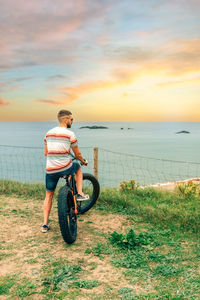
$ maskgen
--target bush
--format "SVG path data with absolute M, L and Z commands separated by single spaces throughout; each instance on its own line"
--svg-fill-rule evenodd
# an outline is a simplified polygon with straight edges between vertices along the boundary
M 188 182 L 178 185 L 178 189 L 185 198 L 196 198 L 196 199 L 200 197 L 200 184 L 196 182 L 192 181 L 188 181 Z
M 137 183 L 133 180 L 129 180 L 131 181 L 124 181 L 120 183 L 120 188 L 119 186 L 120 191 L 125 192 L 135 192 L 139 187 L 139 183 Z

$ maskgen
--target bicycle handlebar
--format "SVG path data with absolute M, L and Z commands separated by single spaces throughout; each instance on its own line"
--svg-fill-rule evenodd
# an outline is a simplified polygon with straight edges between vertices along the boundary
M 77 159 L 74 155 L 70 153 L 70 155 L 72 159 L 72 161 Z M 80 162 L 82 166 L 83 164 L 84 166 L 84 163 Z M 86 160 L 85 159 L 85 161 L 86 161 Z

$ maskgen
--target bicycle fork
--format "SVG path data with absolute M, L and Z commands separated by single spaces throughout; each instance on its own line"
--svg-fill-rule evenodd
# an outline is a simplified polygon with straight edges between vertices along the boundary
M 74 212 L 77 216 L 78 212 L 77 208 L 76 195 L 75 197 L 73 190 L 72 192 L 74 203 Z
M 75 196 L 77 193 L 76 185 L 75 178 L 73 175 L 71 179 L 72 181 L 72 192 L 74 203 L 74 212 L 77 216 L 78 212 L 77 205 L 76 196 Z

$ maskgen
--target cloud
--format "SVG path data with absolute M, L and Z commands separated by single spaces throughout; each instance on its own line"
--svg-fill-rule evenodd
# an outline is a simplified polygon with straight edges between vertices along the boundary
M 47 80 L 53 80 L 66 79 L 67 77 L 67 76 L 60 74 L 55 74 L 57 75 L 48 76 Z
M 103 90 L 120 86 L 127 86 L 131 85 L 143 76 L 150 77 L 157 77 L 156 72 L 158 72 L 158 81 L 161 71 L 165 76 L 174 78 L 158 84 L 152 84 L 152 87 L 157 86 L 162 87 L 182 83 L 187 84 L 199 79 L 194 76 L 194 78 L 187 77 L 191 74 L 189 73 L 199 70 L 200 64 L 199 58 L 197 56 L 198 51 L 200 51 L 199 40 L 195 39 L 196 40 L 185 41 L 179 40 L 168 43 L 157 49 L 153 51 L 142 50 L 138 48 L 124 48 L 113 52 L 112 58 L 118 66 L 118 68 L 113 68 L 110 77 L 106 79 L 93 81 L 87 81 L 75 86 L 70 86 L 56 89 L 65 96 L 56 96 L 53 102 L 46 101 L 42 103 L 57 105 L 63 105 L 71 103 L 71 102 L 79 99 L 83 96 L 91 93 L 97 90 Z M 127 61 L 128 63 L 123 67 L 124 63 L 121 61 Z
M 153 78 L 154 82 L 150 86 L 155 87 L 161 87 L 178 84 L 189 84 L 199 80 L 199 75 L 194 75 L 199 72 L 200 64 L 199 54 L 200 52 L 200 39 L 192 39 L 190 40 L 175 40 L 167 43 L 156 49 L 141 49 L 138 47 L 122 47 L 110 50 L 107 54 L 112 63 L 113 68 L 107 78 L 102 78 L 102 80 L 88 80 L 80 84 L 72 86 L 58 87 L 60 88 L 55 89 L 63 95 L 58 95 L 51 100 L 39 101 L 42 103 L 53 105 L 63 105 L 68 104 L 79 99 L 83 96 L 94 92 L 97 90 L 103 90 L 116 87 L 133 85 L 138 80 L 142 80 L 142 77 Z M 160 82 L 160 76 L 162 73 L 165 77 L 164 82 Z M 193 77 L 191 77 L 191 73 L 194 73 Z M 155 83 L 156 75 L 157 77 L 157 82 Z
M 12 78 L 9 80 L 4 81 L 0 82 L 0 92 L 7 92 L 11 91 L 18 90 L 22 87 L 18 85 L 16 85 L 16 83 L 25 81 L 33 79 L 33 77 L 28 76 L 26 77 Z
M 61 103 L 60 102 L 49 99 L 50 100 L 46 99 L 37 99 L 33 101 L 37 102 L 35 103 L 41 104 L 56 105 L 60 105 Z
M 2 82 L 4 83 L 0 83 L 0 90 L 1 94 L 3 91 L 4 93 L 7 92 L 18 90 L 22 87 L 21 86 L 13 84 L 14 83 L 6 82 Z
M 160 34 L 162 35 L 168 33 L 169 33 L 169 29 L 153 29 L 155 30 L 143 31 L 137 31 L 129 32 L 129 36 L 132 37 L 134 36 L 143 38 L 150 37 L 154 35 L 160 35 Z
M 134 79 L 134 77 L 130 71 L 131 70 L 123 69 L 117 69 L 116 72 L 115 77 L 113 74 L 111 79 L 104 80 L 88 81 L 78 85 L 70 87 L 57 88 L 58 91 L 64 95 L 62 96 L 57 96 L 53 98 L 56 100 L 40 100 L 39 102 L 47 104 L 65 105 L 70 103 L 76 100 L 80 99 L 81 96 L 89 94 L 94 92 L 97 90 L 103 90 L 119 86 L 124 86 L 128 85 L 132 83 Z
M 200 39 L 189 39 L 185 40 L 177 40 L 171 41 L 165 45 L 160 49 L 160 60 L 161 64 L 173 74 L 180 73 L 195 71 L 199 71 L 200 67 L 200 59 L 199 55 L 200 51 Z
M 128 63 L 132 62 L 131 63 L 137 62 L 135 63 L 147 61 L 151 60 L 154 56 L 155 55 L 155 51 L 151 49 L 143 49 L 139 47 L 131 46 L 123 46 L 118 48 L 114 48 L 106 49 L 105 52 L 105 56 L 111 59 L 119 61 L 122 63 L 124 62 Z
M 60 105 L 60 106 L 68 104 L 74 101 L 79 99 L 82 96 L 96 91 L 97 90 L 103 90 L 111 88 L 120 85 L 126 85 L 132 82 L 132 75 L 130 74 L 126 74 L 122 79 L 119 74 L 120 70 L 117 70 L 118 74 L 118 79 L 117 77 L 112 79 L 102 80 L 84 82 L 84 83 L 75 86 L 69 87 L 57 88 L 56 90 L 60 92 L 63 95 L 54 96 L 54 98 L 52 99 L 39 99 L 33 100 L 36 102 L 41 104 L 54 105 Z M 126 71 L 127 70 L 122 70 L 121 71 L 124 75 Z
M 0 64 L 0 69 L 5 70 L 22 67 L 26 67 L 49 64 L 54 64 L 70 62 L 76 60 L 79 55 L 77 54 L 86 35 L 84 29 L 91 28 L 91 25 L 96 23 L 100 17 L 103 17 L 104 13 L 112 2 L 111 0 L 106 1 L 102 0 L 101 2 L 95 1 L 83 0 L 71 1 L 59 0 L 55 2 L 36 0 L 31 4 L 29 0 L 25 2 L 21 0 L 15 1 L 8 0 L 1 3 L 0 35 L 1 35 L 0 46 L 1 56 L 5 58 Z
M 200 82 L 200 77 L 198 78 L 197 78 L 189 79 L 191 78 L 179 80 L 173 80 L 159 83 L 158 85 L 157 83 L 157 86 L 162 88 L 163 87 L 167 87 L 171 86 L 185 84 L 183 85 L 190 84 L 199 84 Z
M 97 81 L 85 82 L 85 83 L 72 87 L 59 88 L 58 90 L 64 94 L 65 96 L 62 101 L 63 101 L 64 104 L 65 100 L 67 103 L 79 99 L 82 95 L 87 94 L 88 94 L 95 91 L 96 90 L 107 89 L 116 86 L 120 83 L 122 84 L 126 82 L 122 81 L 114 81 L 110 80 L 104 81 L 99 80 Z
M 0 98 L 0 106 L 5 106 L 10 105 L 10 102 L 9 102 L 5 99 L 1 97 Z
M 13 82 L 18 82 L 25 81 L 33 79 L 33 77 L 29 76 L 25 77 L 21 77 L 12 79 Z
M 133 69 L 138 68 L 143 71 L 160 70 L 173 76 L 178 75 L 184 73 L 195 71 L 199 71 L 200 67 L 200 38 L 195 39 L 175 40 L 170 41 L 159 47 L 142 47 L 123 47 L 107 49 L 105 52 L 105 56 L 115 64 L 128 66 Z

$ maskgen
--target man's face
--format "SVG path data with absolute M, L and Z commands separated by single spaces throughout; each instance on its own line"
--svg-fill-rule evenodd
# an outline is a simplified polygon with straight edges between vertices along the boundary
M 70 115 L 68 117 L 67 115 L 66 122 L 66 126 L 67 128 L 71 128 L 73 121 L 73 117 L 74 116 Z

